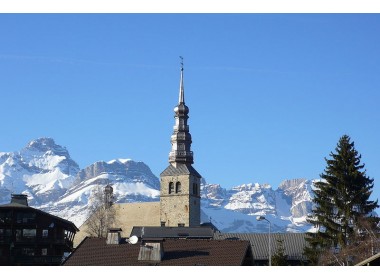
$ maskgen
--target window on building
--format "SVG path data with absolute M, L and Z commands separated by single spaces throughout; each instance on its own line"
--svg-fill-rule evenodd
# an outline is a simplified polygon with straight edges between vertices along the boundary
M 181 184 L 182 183 L 178 182 L 176 184 L 176 193 L 180 193 L 181 191 Z
M 35 221 L 36 215 L 35 213 L 30 213 L 32 212 L 26 213 L 24 213 L 20 212 L 22 213 L 17 213 L 17 220 L 16 218 L 17 223 L 33 223 Z
M 173 193 L 174 191 L 174 184 L 175 183 L 171 182 L 169 184 L 169 194 Z
M 185 224 L 183 223 L 178 223 L 178 227 L 185 227 Z
M 22 248 L 22 252 L 21 250 L 22 255 L 29 256 L 34 256 L 35 252 L 34 253 L 34 248 L 24 248 L 26 247 Z
M 162 222 L 161 220 L 161 227 L 165 227 L 165 222 Z
M 5 212 L 1 212 L 0 215 L 0 224 L 8 223 L 11 222 L 12 216 L 11 217 L 11 212 L 9 211 Z
M 46 248 L 42 248 L 41 253 L 42 256 L 46 256 L 47 254 L 48 249 Z
M 11 234 L 11 229 L 0 229 L 0 241 L 9 240 L 10 240 Z
M 43 229 L 45 230 L 42 230 L 42 236 L 43 238 L 47 238 L 48 236 L 49 231 L 47 229 Z
M 21 241 L 22 239 L 22 230 L 20 229 L 16 229 L 16 241 Z
M 23 229 L 23 230 L 22 234 L 24 238 L 35 238 L 36 236 L 36 229 Z

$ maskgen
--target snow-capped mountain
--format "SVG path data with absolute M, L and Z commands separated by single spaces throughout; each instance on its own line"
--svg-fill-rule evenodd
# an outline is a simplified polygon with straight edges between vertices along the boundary
M 310 230 L 311 226 L 306 222 L 306 218 L 311 210 L 311 187 L 314 181 L 303 179 L 297 179 L 295 180 L 287 180 L 281 183 L 277 190 L 273 190 L 271 186 L 267 184 L 245 184 L 234 187 L 230 190 L 223 189 L 220 185 L 212 184 L 203 185 L 202 192 L 202 218 L 204 222 L 207 218 L 223 232 L 268 232 L 268 224 L 256 220 L 256 216 L 265 216 L 271 223 L 271 230 L 275 232 L 302 232 Z
M 116 203 L 159 201 L 159 180 L 144 162 L 136 162 L 130 159 L 117 159 L 106 162 L 100 161 L 82 169 L 71 159 L 67 149 L 57 144 L 50 138 L 41 138 L 31 142 L 19 152 L 5 153 L 0 153 L 0 204 L 9 203 L 11 193 L 22 193 L 28 195 L 29 205 L 74 222 L 78 227 L 87 219 L 87 211 L 94 189 L 104 187 L 108 184 L 112 185 Z M 272 232 L 298 231 L 302 232 L 310 229 L 310 224 L 306 223 L 306 218 L 311 209 L 311 191 L 314 181 L 304 179 L 286 180 L 275 190 L 268 184 L 249 183 L 226 189 L 217 184 L 208 184 L 202 178 L 201 193 L 202 222 L 211 222 L 224 232 L 268 232 L 268 226 L 267 221 L 257 221 L 256 217 L 263 214 L 270 222 Z
M 76 175 L 79 171 L 79 167 L 77 163 L 71 159 L 67 149 L 56 144 L 52 138 L 41 138 L 31 142 L 19 152 L 0 153 L 0 203 L 8 203 L 10 198 L 10 193 L 23 193 L 28 195 L 29 205 L 34 206 L 38 206 L 52 201 L 65 194 L 67 190 L 73 183 Z

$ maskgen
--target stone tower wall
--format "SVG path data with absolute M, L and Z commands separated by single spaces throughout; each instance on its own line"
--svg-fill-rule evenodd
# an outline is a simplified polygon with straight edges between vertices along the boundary
M 200 198 L 199 193 L 200 179 L 193 175 L 177 175 L 175 176 L 161 176 L 160 217 L 160 221 L 165 222 L 165 226 L 175 227 L 179 224 L 184 224 L 184 226 L 200 226 Z M 176 193 L 176 189 L 175 187 L 177 182 L 181 182 L 181 191 Z M 172 182 L 174 186 L 174 191 L 169 194 L 169 184 Z M 198 188 L 196 194 L 193 193 L 193 184 L 197 184 Z

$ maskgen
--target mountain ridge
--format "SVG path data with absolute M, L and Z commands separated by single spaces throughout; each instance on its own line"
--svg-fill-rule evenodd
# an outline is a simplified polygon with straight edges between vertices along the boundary
M 131 159 L 114 159 L 107 162 L 103 161 L 98 161 L 82 169 L 71 157 L 67 149 L 59 145 L 51 138 L 39 138 L 30 142 L 18 152 L 8 153 L 0 153 L 0 204 L 9 203 L 11 193 L 23 193 L 28 195 L 29 205 L 47 212 L 72 221 L 79 227 L 86 220 L 88 207 L 91 200 L 92 190 L 97 187 L 103 187 L 109 184 L 113 185 L 116 203 L 126 203 L 159 201 L 160 189 L 160 183 L 158 177 L 154 175 L 148 166 L 142 162 L 136 162 Z M 260 215 L 265 215 L 272 225 L 272 231 L 284 232 L 288 231 L 301 232 L 310 230 L 310 225 L 305 221 L 312 208 L 311 195 L 314 180 L 300 179 L 284 180 L 275 191 L 270 184 L 249 183 L 234 186 L 230 189 L 226 189 L 217 184 L 209 184 L 202 177 L 201 192 L 201 217 L 203 223 L 211 221 L 223 232 L 267 232 L 267 225 L 256 221 L 255 216 Z

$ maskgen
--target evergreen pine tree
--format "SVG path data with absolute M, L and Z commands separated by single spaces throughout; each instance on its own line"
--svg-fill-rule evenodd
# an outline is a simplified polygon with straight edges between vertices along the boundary
M 284 240 L 282 239 L 277 239 L 276 242 L 276 249 L 275 253 L 272 257 L 271 262 L 272 266 L 288 266 L 287 255 L 285 255 L 285 251 L 284 244 L 283 245 Z
M 357 232 L 361 230 L 359 220 L 364 219 L 378 222 L 377 218 L 371 217 L 372 212 L 379 207 L 378 202 L 369 200 L 374 184 L 374 180 L 366 176 L 366 170 L 363 170 L 365 165 L 360 163 L 361 158 L 349 136 L 343 135 L 340 139 L 335 150 L 337 153 L 330 153 L 331 160 L 325 158 L 327 165 L 323 173 L 319 176 L 323 179 L 315 184 L 314 196 L 313 200 L 315 207 L 312 212 L 312 216 L 308 221 L 318 230 L 314 233 L 309 233 L 306 239 L 309 245 L 305 250 L 305 254 L 313 265 L 318 264 L 318 258 L 323 251 L 335 248 L 343 248 L 350 244 Z

